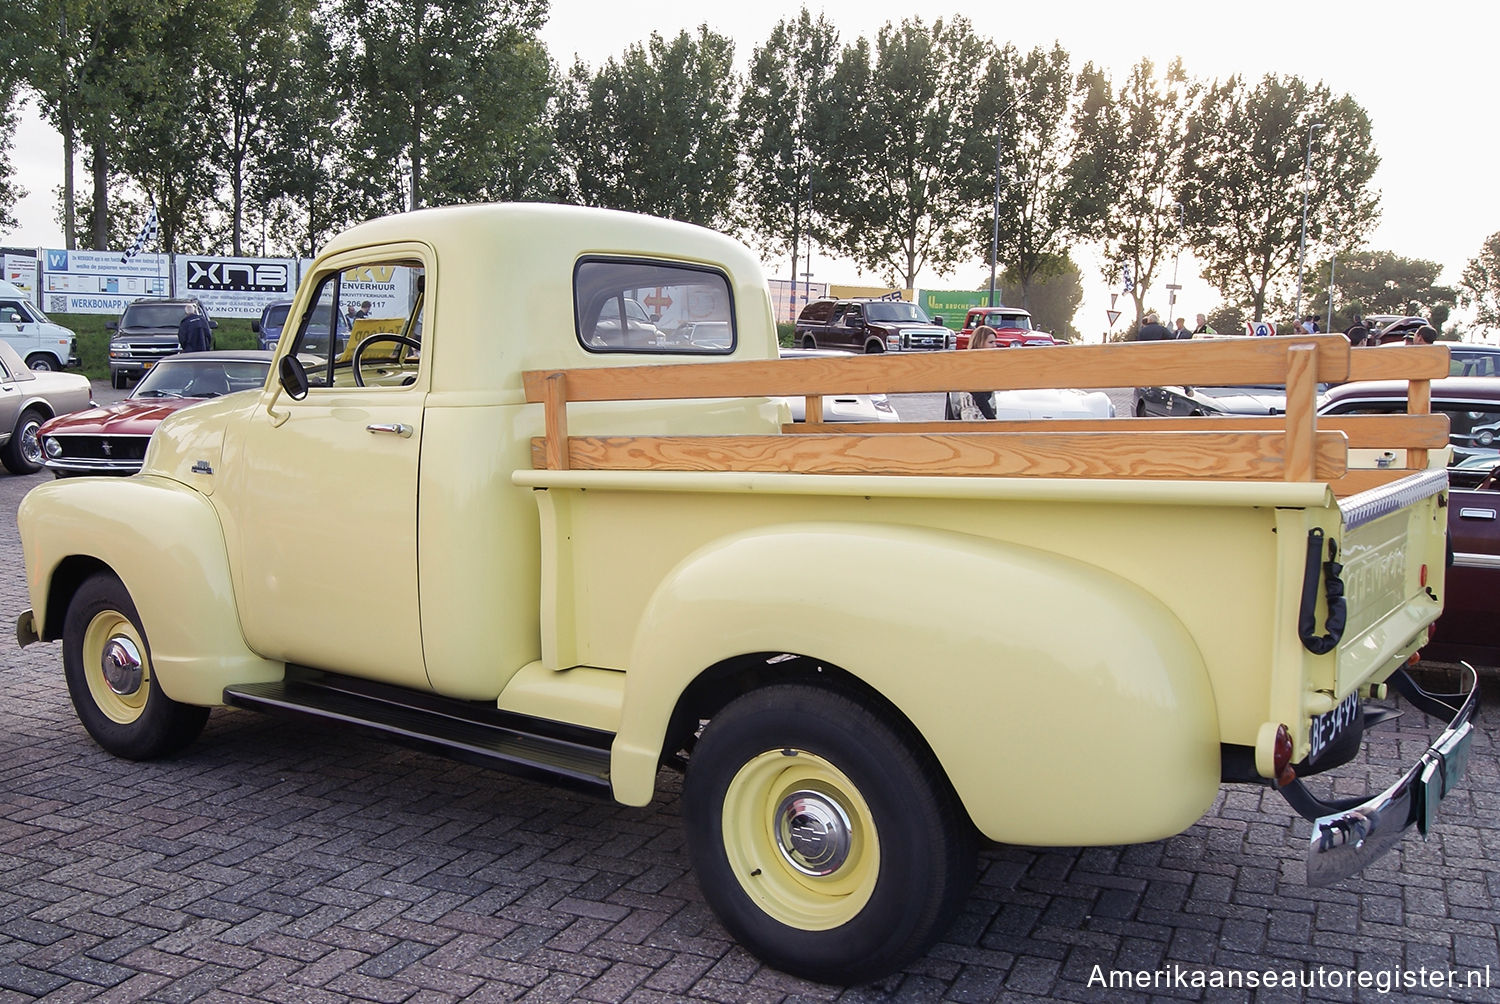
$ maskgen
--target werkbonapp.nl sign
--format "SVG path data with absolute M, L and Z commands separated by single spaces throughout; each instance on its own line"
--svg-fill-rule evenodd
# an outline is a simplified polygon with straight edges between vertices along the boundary
M 169 295 L 168 256 L 164 254 L 139 254 L 124 262 L 120 251 L 100 251 L 44 249 L 42 253 L 42 309 L 49 313 L 119 314 L 129 302 L 140 297 Z

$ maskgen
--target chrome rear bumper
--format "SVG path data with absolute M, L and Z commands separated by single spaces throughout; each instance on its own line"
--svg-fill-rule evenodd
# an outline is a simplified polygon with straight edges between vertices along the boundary
M 1478 681 L 1473 668 L 1466 666 L 1468 690 L 1452 695 L 1432 694 L 1422 690 L 1403 669 L 1387 682 L 1423 713 L 1450 719 L 1446 728 L 1402 777 L 1378 795 L 1325 802 L 1315 796 L 1298 779 L 1280 789 L 1294 809 L 1313 821 L 1307 857 L 1307 885 L 1326 886 L 1354 874 L 1399 843 L 1406 831 L 1415 825 L 1424 836 L 1431 830 L 1440 801 L 1454 790 L 1463 773 L 1474 732 L 1471 720 L 1478 708 Z

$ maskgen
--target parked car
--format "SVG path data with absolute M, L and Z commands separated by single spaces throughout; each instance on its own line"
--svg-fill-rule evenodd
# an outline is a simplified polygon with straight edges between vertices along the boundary
M 0 340 L 0 462 L 12 475 L 32 474 L 42 467 L 43 459 L 39 435 L 40 428 L 48 419 L 90 407 L 92 403 L 88 379 L 78 374 L 31 370 L 12 346 Z
M 1167 386 L 1155 387 L 1139 387 L 1135 389 L 1133 411 L 1136 416 L 1197 417 L 1233 416 L 1250 417 L 1285 414 L 1285 387 L 1278 385 L 1261 386 L 1210 387 Z
M 1364 325 L 1370 333 L 1367 339 L 1367 344 L 1401 344 L 1419 328 L 1429 322 L 1423 318 L 1409 315 L 1380 314 L 1363 317 Z
M 274 350 L 280 338 L 293 302 L 289 300 L 271 302 L 265 306 L 260 317 L 251 321 L 251 328 L 258 338 L 258 347 L 263 350 Z
M 1444 611 L 1423 654 L 1438 659 L 1462 659 L 1500 666 L 1500 451 L 1493 437 L 1484 435 L 1500 426 L 1500 380 L 1488 377 L 1452 377 L 1431 383 L 1431 410 L 1448 415 L 1453 456 L 1449 469 L 1450 495 L 1446 512 L 1452 560 L 1447 579 Z M 1333 415 L 1405 413 L 1407 405 L 1404 381 L 1353 382 L 1329 389 L 1318 414 Z
M 150 436 L 165 417 L 190 405 L 241 390 L 262 388 L 275 353 L 262 350 L 226 350 L 176 355 L 160 360 L 141 380 L 127 398 L 116 403 L 54 418 L 39 429 L 44 465 L 58 477 L 93 474 L 132 475 L 140 470 Z
M 959 349 L 967 349 L 973 330 L 982 325 L 987 325 L 996 330 L 997 347 L 1048 346 L 1058 344 L 1050 334 L 1033 329 L 1030 312 L 1020 308 L 999 306 L 974 308 L 968 311 L 962 328 L 956 336 L 955 347 Z
M 211 319 L 197 298 L 144 298 L 128 304 L 120 319 L 106 324 L 106 329 L 113 332 L 109 345 L 109 363 L 112 386 L 118 389 L 125 387 L 130 379 L 142 376 L 158 361 L 179 351 L 177 331 L 189 303 L 197 304 L 198 310 L 208 322 L 210 329 L 210 349 L 214 348 L 212 330 L 217 328 L 217 322 Z
M 846 394 L 830 395 L 823 397 L 823 418 L 825 422 L 895 422 L 900 420 L 886 394 Z M 847 353 L 829 350 L 814 350 L 786 347 L 779 350 L 780 359 L 791 359 L 823 357 L 847 358 Z M 794 422 L 805 421 L 805 397 L 792 397 L 784 399 L 789 404 Z
M 76 347 L 76 335 L 72 330 L 53 323 L 39 308 L 33 305 L 24 291 L 8 282 L 0 281 L 0 338 L 12 346 L 31 370 L 39 372 L 52 371 L 79 365 Z
M 1482 345 L 1454 342 L 1440 342 L 1449 348 L 1450 356 L 1450 375 L 1457 376 L 1491 377 L 1500 376 L 1500 346 Z
M 1050 419 L 1082 419 L 1113 418 L 1116 414 L 1114 405 L 1106 392 L 1064 388 L 1060 389 L 1031 389 L 995 391 L 991 393 L 997 420 Z M 958 392 L 949 392 L 946 398 L 944 418 L 951 421 L 960 418 Z
M 869 353 L 942 350 L 954 348 L 956 335 L 941 324 L 941 318 L 931 319 L 919 305 L 908 301 L 860 298 L 843 300 L 820 299 L 804 307 L 795 325 L 797 344 L 804 349 L 830 348 Z

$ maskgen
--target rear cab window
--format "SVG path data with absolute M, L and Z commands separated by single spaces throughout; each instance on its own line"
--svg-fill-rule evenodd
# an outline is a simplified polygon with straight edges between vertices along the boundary
M 728 355 L 737 345 L 734 306 L 727 275 L 716 269 L 673 262 L 597 256 L 581 258 L 575 266 L 573 283 L 575 324 L 578 341 L 588 352 L 690 355 Z

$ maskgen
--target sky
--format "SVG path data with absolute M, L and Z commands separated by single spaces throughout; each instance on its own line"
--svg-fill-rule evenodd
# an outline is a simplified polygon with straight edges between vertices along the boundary
M 1209 79 L 1238 74 L 1257 79 L 1267 73 L 1295 74 L 1353 98 L 1368 111 L 1381 163 L 1374 180 L 1384 212 L 1368 247 L 1441 263 L 1444 282 L 1454 283 L 1488 236 L 1500 230 L 1500 185 L 1493 180 L 1500 153 L 1500 131 L 1493 127 L 1494 44 L 1500 24 L 1500 6 L 1489 0 L 1405 0 L 1221 3 L 1139 0 L 1135 4 L 1076 0 L 1007 4 L 966 0 L 929 5 L 876 0 L 809 0 L 808 10 L 826 15 L 846 43 L 906 18 L 966 17 L 981 36 L 1024 49 L 1060 42 L 1078 66 L 1091 60 L 1120 82 L 1143 56 L 1162 66 L 1180 55 L 1189 74 Z M 656 32 L 669 37 L 703 23 L 734 40 L 740 69 L 780 20 L 794 18 L 804 4 L 797 0 L 715 5 L 677 0 L 645 0 L 631 4 L 583 0 L 553 0 L 542 36 L 559 67 L 569 68 L 577 55 L 594 68 Z M 52 206 L 61 175 L 61 140 L 34 114 L 26 114 L 13 153 L 21 184 L 32 193 L 16 208 L 21 227 L 0 239 L 9 246 L 61 246 Z M 1088 336 L 1101 332 L 1110 288 L 1096 270 L 1085 268 L 1085 304 L 1074 324 Z M 1220 297 L 1197 278 L 1195 265 L 1184 257 L 1178 314 L 1214 309 Z M 814 252 L 813 281 L 855 283 L 879 278 Z M 985 267 L 978 259 L 948 277 L 925 270 L 917 285 L 934 289 L 970 286 Z M 1153 305 L 1166 310 L 1165 293 Z

